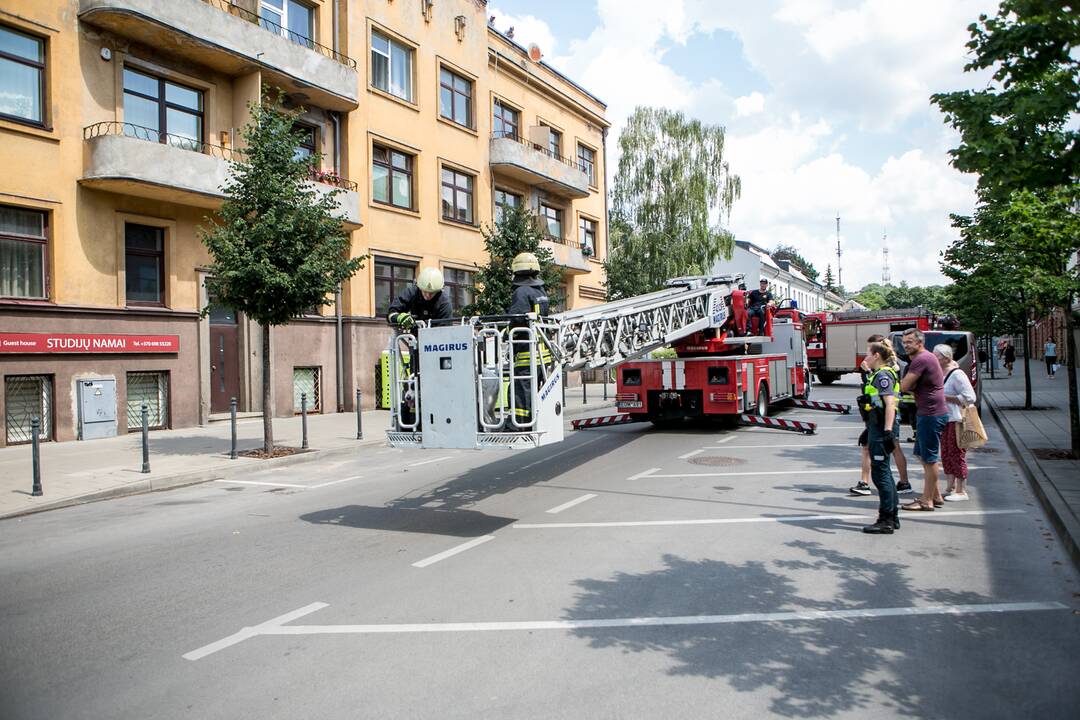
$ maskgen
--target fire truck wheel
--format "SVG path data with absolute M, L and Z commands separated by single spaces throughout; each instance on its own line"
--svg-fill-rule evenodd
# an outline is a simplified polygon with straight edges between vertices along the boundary
M 837 375 L 830 373 L 823 372 L 819 372 L 817 375 L 818 379 L 822 384 L 827 385 L 831 385 L 838 379 Z
M 763 417 L 769 417 L 769 398 L 768 391 L 765 385 L 763 384 L 759 386 L 758 401 L 756 410 L 756 414 Z

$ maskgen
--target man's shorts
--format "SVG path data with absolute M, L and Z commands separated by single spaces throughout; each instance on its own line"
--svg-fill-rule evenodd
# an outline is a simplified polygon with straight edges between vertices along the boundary
M 916 421 L 916 437 L 914 449 L 914 454 L 919 457 L 926 464 L 932 464 L 940 462 L 941 436 L 947 425 L 949 416 L 946 414 L 937 416 L 917 416 Z

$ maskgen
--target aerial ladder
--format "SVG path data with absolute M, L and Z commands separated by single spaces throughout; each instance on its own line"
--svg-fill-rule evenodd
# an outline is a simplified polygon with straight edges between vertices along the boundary
M 611 367 L 646 355 L 651 351 L 709 329 L 723 327 L 730 316 L 729 297 L 742 278 L 738 275 L 684 277 L 671 280 L 665 290 L 543 317 L 532 314 L 508 316 L 469 317 L 443 324 L 420 325 L 415 332 L 395 335 L 390 342 L 391 422 L 387 440 L 394 447 L 446 448 L 534 448 L 558 442 L 564 438 L 563 385 L 566 372 Z M 763 342 L 770 338 L 739 337 L 737 343 Z

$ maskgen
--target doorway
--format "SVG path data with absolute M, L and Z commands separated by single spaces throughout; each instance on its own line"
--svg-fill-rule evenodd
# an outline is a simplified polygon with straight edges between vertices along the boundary
M 237 316 L 234 310 L 216 304 L 211 307 L 209 316 L 210 332 L 210 377 L 211 413 L 229 412 L 232 398 L 239 398 L 239 338 Z

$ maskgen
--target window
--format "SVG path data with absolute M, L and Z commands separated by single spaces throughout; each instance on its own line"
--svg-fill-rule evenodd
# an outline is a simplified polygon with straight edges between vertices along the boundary
M 9 297 L 35 299 L 47 299 L 46 275 L 47 213 L 9 206 L 0 205 L 0 297 Z
M 371 83 L 376 88 L 413 103 L 413 63 L 414 53 L 412 49 L 373 30 L 371 41 Z
M 163 228 L 133 224 L 125 224 L 126 299 L 127 305 L 164 305 L 164 232 Z
M 125 134 L 200 152 L 203 139 L 203 92 L 128 68 L 124 68 L 124 108 Z
M 317 128 L 306 124 L 298 123 L 294 125 L 294 131 L 302 134 L 300 142 L 294 151 L 294 159 L 306 159 L 312 157 L 317 152 Z
M 596 251 L 596 231 L 597 225 L 596 221 L 583 217 L 579 217 L 579 244 L 582 249 L 588 249 L 589 254 L 595 255 Z
M 596 154 L 594 150 L 579 143 L 577 155 L 579 168 L 588 174 L 590 185 L 596 185 L 596 177 L 595 160 Z
M 473 223 L 473 194 L 474 180 L 473 176 L 448 168 L 443 167 L 441 173 L 442 218 L 449 220 L 471 224 Z
M 495 194 L 495 220 L 497 224 L 502 221 L 504 210 L 510 208 L 517 208 L 522 206 L 523 202 L 523 196 L 504 190 L 496 189 Z
M 549 126 L 544 126 L 549 128 L 550 133 L 547 151 L 556 158 L 561 157 L 561 145 L 562 133 Z
M 302 405 L 306 405 L 307 412 L 321 412 L 321 367 L 302 367 L 294 369 L 293 385 L 294 401 L 294 413 L 301 413 Z
M 520 116 L 518 111 L 496 99 L 494 103 L 493 126 L 493 137 L 508 137 L 517 139 L 520 125 Z
M 440 113 L 442 117 L 469 128 L 473 127 L 472 91 L 474 86 L 470 80 L 444 68 L 440 68 Z
M 29 443 L 32 439 L 31 423 L 34 418 L 40 419 L 39 440 L 46 441 L 51 440 L 52 418 L 52 377 L 45 375 L 5 376 L 5 431 L 7 444 Z
M 314 25 L 314 11 L 312 7 L 295 0 L 261 0 L 259 9 L 262 27 L 281 35 L 296 43 L 309 47 L 313 47 Z
M 474 272 L 451 268 L 444 268 L 445 288 L 453 310 L 457 314 L 465 306 L 474 303 Z
M 414 156 L 379 145 L 373 145 L 372 185 L 372 197 L 375 202 L 413 210 L 413 170 Z
M 45 40 L 0 25 L 0 115 L 41 125 L 44 125 Z
M 169 377 L 167 372 L 127 372 L 127 430 L 136 430 L 142 427 L 141 407 L 144 403 L 148 407 L 148 429 L 163 429 L 168 427 L 168 397 Z
M 376 259 L 374 267 L 375 281 L 375 310 L 377 316 L 386 316 L 390 304 L 413 282 L 416 272 L 416 264 L 384 259 Z
M 540 213 L 541 223 L 549 238 L 558 242 L 562 242 L 562 232 L 563 210 L 543 203 L 540 203 Z

